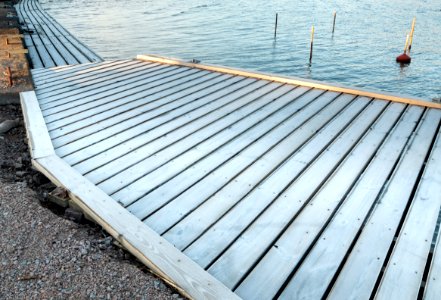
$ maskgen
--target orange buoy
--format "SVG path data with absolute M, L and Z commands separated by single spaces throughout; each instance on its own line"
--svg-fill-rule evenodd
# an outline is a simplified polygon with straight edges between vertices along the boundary
M 396 58 L 396 62 L 405 64 L 409 64 L 411 61 L 411 57 L 405 53 L 404 53 L 400 55 Z

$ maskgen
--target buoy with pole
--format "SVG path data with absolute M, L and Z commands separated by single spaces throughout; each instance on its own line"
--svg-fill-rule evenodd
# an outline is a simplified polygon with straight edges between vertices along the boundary
M 274 39 L 276 39 L 277 34 L 278 20 L 278 13 L 276 13 L 275 26 L 274 35 Z
M 411 61 L 411 57 L 407 54 L 408 50 L 409 36 L 409 34 L 407 34 L 406 39 L 406 41 L 403 54 L 399 55 L 396 59 L 396 62 L 404 64 L 409 64 Z
M 400 63 L 404 64 L 408 64 L 411 62 L 411 58 L 409 55 L 412 45 L 414 32 L 416 21 L 416 17 L 414 17 L 412 22 L 410 34 L 407 34 L 405 47 L 404 50 L 403 54 L 399 55 L 396 59 L 397 62 Z

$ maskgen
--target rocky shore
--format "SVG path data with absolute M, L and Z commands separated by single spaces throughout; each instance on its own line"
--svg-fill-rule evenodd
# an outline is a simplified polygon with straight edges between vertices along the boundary
M 168 287 L 158 278 L 150 273 L 146 268 L 127 252 L 114 245 L 113 239 L 98 226 L 85 221 L 77 222 L 70 220 L 64 209 L 47 201 L 47 194 L 55 188 L 44 176 L 32 169 L 19 105 L 0 106 L 0 124 L 5 120 L 19 120 L 19 125 L 0 136 L 0 299 L 177 299 L 181 296 Z

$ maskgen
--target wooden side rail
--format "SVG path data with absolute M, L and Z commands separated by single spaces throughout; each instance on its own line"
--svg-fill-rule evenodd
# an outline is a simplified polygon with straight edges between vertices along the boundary
M 151 55 L 138 55 L 137 59 L 145 61 L 149 61 L 173 65 L 176 65 L 189 67 L 235 75 L 284 83 L 314 88 L 323 89 L 325 90 L 362 96 L 379 99 L 432 108 L 441 109 L 441 104 L 432 102 L 427 100 L 396 95 L 389 93 L 380 93 L 373 91 L 361 89 L 356 89 L 328 83 L 292 77 L 283 76 L 272 74 L 256 72 L 252 72 L 240 69 L 224 67 L 215 65 L 187 62 L 177 59 Z

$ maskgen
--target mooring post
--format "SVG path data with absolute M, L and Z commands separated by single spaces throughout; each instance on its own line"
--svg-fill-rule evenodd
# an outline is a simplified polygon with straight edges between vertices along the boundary
M 277 33 L 278 21 L 278 13 L 276 13 L 275 26 L 274 34 L 274 38 L 276 38 Z
M 333 16 L 333 20 L 332 35 L 333 35 L 335 30 L 336 16 L 336 11 L 334 11 Z
M 314 33 L 314 25 L 312 25 L 311 34 L 310 49 L 310 53 L 309 62 L 311 65 L 313 53 Z
M 412 23 L 410 35 L 409 39 L 409 43 L 408 48 L 409 52 L 410 52 L 412 45 L 413 38 L 415 25 L 416 21 L 416 17 L 414 17 Z

